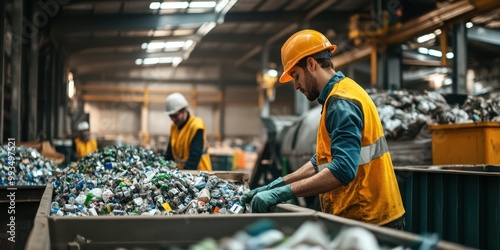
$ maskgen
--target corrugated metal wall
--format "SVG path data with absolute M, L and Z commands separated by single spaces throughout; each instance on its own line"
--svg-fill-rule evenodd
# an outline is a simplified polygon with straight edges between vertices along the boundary
M 437 233 L 441 239 L 462 244 L 479 249 L 500 249 L 500 216 L 498 212 L 500 208 L 500 168 L 496 166 L 490 166 L 477 170 L 468 170 L 457 166 L 448 168 L 443 166 L 441 169 L 411 168 L 396 167 L 396 172 L 401 193 L 406 212 L 406 230 L 419 234 L 432 233 Z

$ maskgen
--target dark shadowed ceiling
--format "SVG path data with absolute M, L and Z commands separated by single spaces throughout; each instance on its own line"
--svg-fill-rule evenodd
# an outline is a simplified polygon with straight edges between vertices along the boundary
M 353 0 L 229 0 L 204 1 L 184 0 L 178 1 L 184 8 L 168 9 L 174 1 L 159 1 L 154 4 L 150 1 L 134 0 L 97 0 L 93 1 L 73 0 L 61 5 L 61 11 L 54 19 L 51 31 L 53 37 L 68 56 L 71 69 L 81 79 L 111 79 L 113 74 L 142 67 L 147 68 L 158 62 L 165 65 L 197 68 L 206 65 L 214 65 L 236 69 L 247 72 L 257 72 L 262 66 L 262 62 L 276 62 L 280 67 L 280 48 L 286 38 L 296 31 L 303 28 L 313 28 L 325 33 L 331 41 L 339 45 L 337 55 L 353 52 L 343 60 L 347 63 L 354 61 L 353 57 L 367 58 L 367 53 L 354 53 L 368 46 L 368 39 L 353 40 L 349 38 L 351 18 L 357 14 L 363 13 L 368 20 L 358 23 L 358 31 L 362 33 L 360 37 L 380 37 L 380 42 L 403 43 L 416 38 L 416 34 L 422 35 L 434 30 L 444 23 L 472 19 L 476 27 L 484 27 L 489 32 L 485 35 L 492 38 L 488 41 L 481 39 L 482 33 L 473 33 L 477 36 L 471 40 L 471 52 L 479 58 L 500 56 L 499 48 L 500 16 L 498 8 L 476 11 L 470 8 L 471 4 L 466 1 L 457 1 L 441 2 L 429 0 L 393 0 L 389 1 Z M 385 33 L 380 33 L 384 25 L 383 10 L 388 14 L 387 27 L 394 27 L 398 22 L 403 24 L 413 22 L 403 29 L 387 29 Z M 471 1 L 495 5 L 495 0 Z M 450 5 L 455 6 L 437 14 L 437 11 Z M 196 6 L 212 3 L 213 7 L 201 8 Z M 417 20 L 430 11 L 435 14 L 426 16 L 423 20 Z M 167 43 L 175 46 L 171 48 L 164 48 Z M 150 9 L 156 5 L 165 9 Z M 422 60 L 440 60 L 427 57 Z M 248 79 L 250 84 L 255 79 Z

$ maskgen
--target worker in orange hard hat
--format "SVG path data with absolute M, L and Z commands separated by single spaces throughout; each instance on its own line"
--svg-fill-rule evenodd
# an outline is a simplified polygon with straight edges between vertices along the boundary
M 334 70 L 332 55 L 336 48 L 323 34 L 314 30 L 301 30 L 290 37 L 282 46 L 281 55 L 284 71 L 280 78 L 280 83 L 293 82 L 295 89 L 300 91 L 311 101 L 316 100 L 323 106 L 317 134 L 316 154 L 298 170 L 283 177 L 279 177 L 268 185 L 254 189 L 242 197 L 242 202 L 251 202 L 252 212 L 267 212 L 270 206 L 297 197 L 320 195 L 321 211 L 364 222 L 403 230 L 405 221 L 403 216 L 405 212 L 381 122 L 376 107 L 367 92 L 353 80 Z
M 77 129 L 78 136 L 74 139 L 74 144 L 73 144 L 76 157 L 76 159 L 78 159 L 82 158 L 88 154 L 97 151 L 98 147 L 98 144 L 96 139 L 90 137 L 90 129 L 89 124 L 87 121 L 83 121 L 78 124 Z
M 189 105 L 185 97 L 179 93 L 171 93 L 166 99 L 166 113 L 171 119 L 173 123 L 170 130 L 170 138 L 165 157 L 168 160 L 175 160 L 178 169 L 184 170 L 197 170 L 212 171 L 212 168 L 208 151 L 208 144 L 206 138 L 205 126 L 203 120 L 191 114 L 188 110 Z

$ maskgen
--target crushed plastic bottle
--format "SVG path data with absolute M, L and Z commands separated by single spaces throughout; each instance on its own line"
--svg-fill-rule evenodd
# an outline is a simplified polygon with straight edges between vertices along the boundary
M 45 158 L 35 149 L 22 146 L 18 147 L 13 147 L 4 145 L 0 147 L 0 186 L 4 186 L 45 185 L 56 167 L 53 161 Z
M 239 201 L 240 196 L 248 189 L 243 182 L 231 182 L 202 171 L 196 175 L 173 168 L 175 164 L 152 152 L 143 148 L 127 145 L 116 147 L 107 147 L 88 155 L 79 161 L 71 164 L 58 175 L 52 182 L 54 188 L 53 201 L 57 206 L 67 208 L 63 210 L 65 216 L 126 215 L 161 215 L 227 213 L 237 214 L 244 211 Z M 59 214 L 54 208 L 51 212 L 52 215 Z

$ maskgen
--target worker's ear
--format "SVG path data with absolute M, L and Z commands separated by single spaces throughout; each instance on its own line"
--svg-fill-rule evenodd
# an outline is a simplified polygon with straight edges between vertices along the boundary
M 316 69 L 317 63 L 314 58 L 310 57 L 308 57 L 307 60 L 307 68 L 311 73 Z

